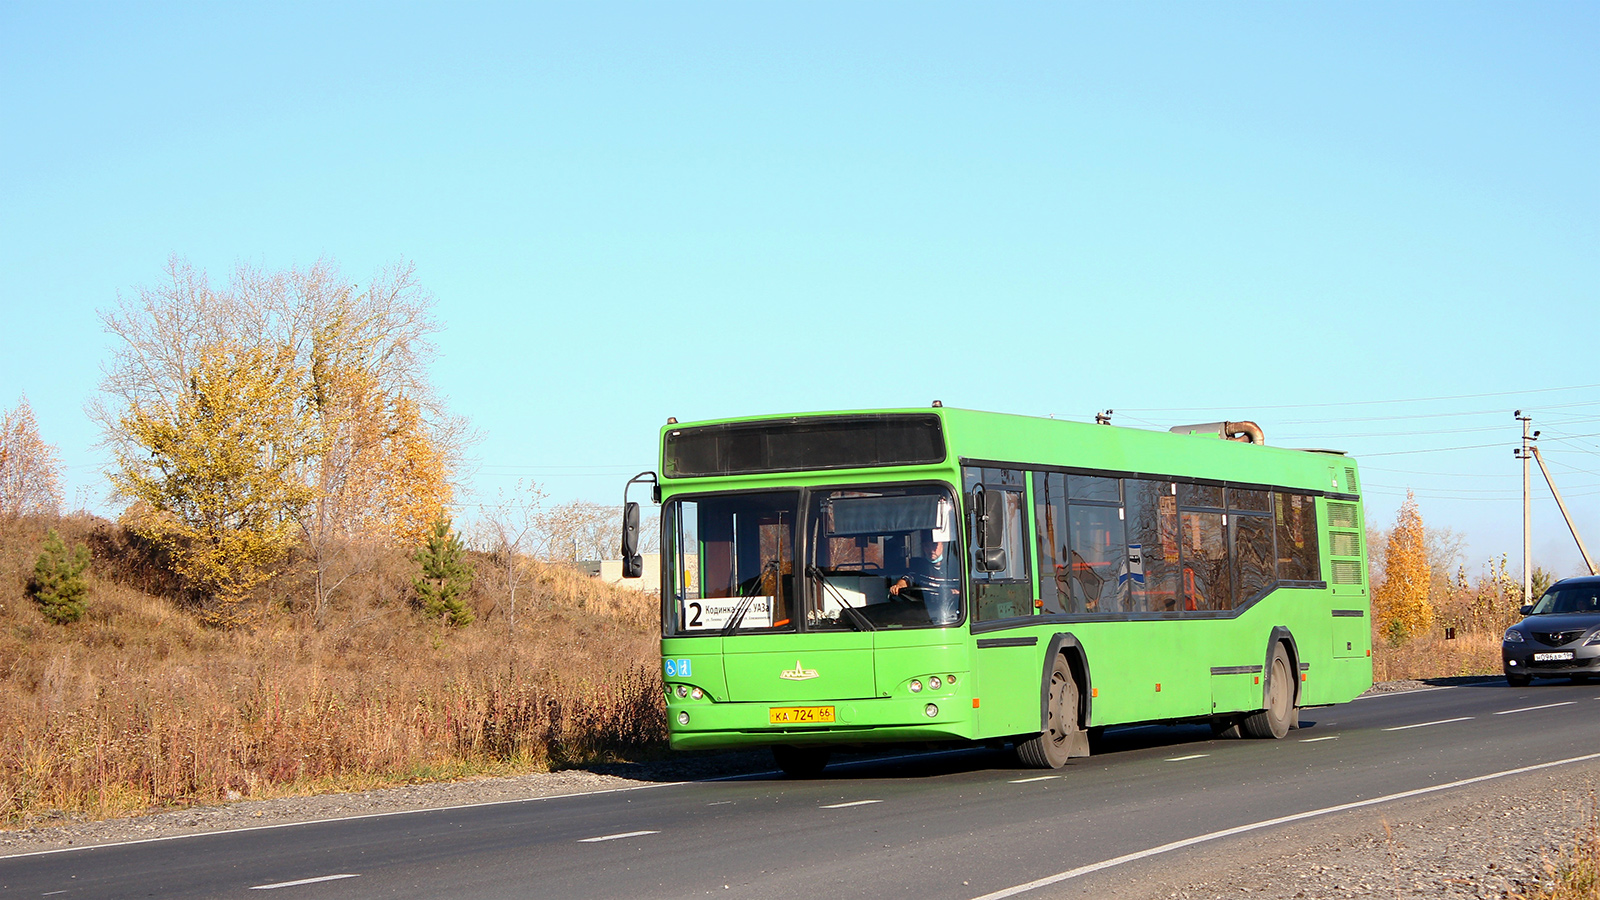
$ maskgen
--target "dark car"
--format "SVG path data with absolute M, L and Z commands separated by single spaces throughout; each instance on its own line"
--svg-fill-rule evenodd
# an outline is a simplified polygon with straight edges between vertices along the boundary
M 1523 620 L 1507 630 L 1503 638 L 1502 651 L 1505 676 L 1511 686 L 1526 686 L 1532 677 L 1565 677 L 1580 682 L 1600 673 L 1600 575 L 1564 579 L 1553 584 L 1535 605 L 1522 607 Z

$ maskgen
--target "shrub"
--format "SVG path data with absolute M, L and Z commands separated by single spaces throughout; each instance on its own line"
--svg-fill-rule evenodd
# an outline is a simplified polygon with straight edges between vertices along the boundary
M 78 621 L 84 613 L 87 605 L 88 586 L 82 574 L 90 562 L 87 548 L 80 544 L 70 553 L 58 532 L 53 527 L 48 533 L 41 552 L 35 563 L 33 576 L 27 584 L 27 592 L 38 604 L 46 617 L 57 624 L 65 624 Z

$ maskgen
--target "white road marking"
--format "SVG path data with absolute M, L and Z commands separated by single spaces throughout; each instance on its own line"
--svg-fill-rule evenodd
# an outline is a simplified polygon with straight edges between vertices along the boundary
M 1301 739 L 1300 742 L 1305 743 L 1325 741 L 1338 739 L 1339 735 L 1330 735 L 1307 739 Z
M 1209 756 L 1209 754 L 1193 754 L 1190 755 L 1167 759 L 1166 761 L 1172 762 L 1192 760 Z
M 1112 867 L 1236 835 L 1340 812 L 1452 789 L 1483 782 L 1563 765 L 1600 759 L 1600 752 L 1507 770 L 1446 783 L 1256 822 L 1180 840 L 1080 867 L 977 897 L 973 900 L 1000 900 Z
M 1400 726 L 1396 726 L 1382 729 L 1383 731 L 1390 732 L 1422 727 L 1466 721 L 1473 719 L 1475 717 L 1469 716 L 1433 721 Z
M 1570 705 L 1574 705 L 1575 701 L 1560 702 L 1522 708 L 1500 711 L 1495 713 L 1495 715 L 1503 715 L 1552 708 Z
M 591 843 L 608 841 L 661 833 L 657 830 L 641 830 L 636 831 L 606 835 L 581 839 L 577 842 Z
M 706 804 L 708 806 L 729 805 L 735 802 L 733 801 L 717 801 Z
M 871 799 L 869 800 L 863 800 L 826 805 L 819 807 L 821 809 L 836 809 L 874 804 L 884 802 L 881 800 Z
M 283 882 L 264 885 L 251 886 L 250 890 L 268 890 L 281 888 L 360 877 L 359 874 L 337 874 L 325 876 L 316 877 Z
M 1019 784 L 1029 783 L 1055 779 L 1063 776 L 1047 775 L 1020 779 L 1011 780 L 1010 783 Z
M 52 891 L 43 893 L 41 896 L 49 896 L 67 893 L 67 890 L 63 889 L 63 890 Z

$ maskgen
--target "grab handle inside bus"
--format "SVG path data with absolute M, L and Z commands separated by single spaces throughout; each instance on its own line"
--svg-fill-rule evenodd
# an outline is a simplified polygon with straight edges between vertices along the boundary
M 989 572 L 1002 571 L 1007 568 L 1007 556 L 1004 546 L 1004 497 L 1002 492 L 987 492 L 981 484 L 974 487 L 972 495 L 976 518 L 977 569 Z

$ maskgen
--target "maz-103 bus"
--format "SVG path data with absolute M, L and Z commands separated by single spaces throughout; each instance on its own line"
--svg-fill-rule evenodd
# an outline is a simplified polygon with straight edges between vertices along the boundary
M 1185 426 L 1170 433 L 944 408 L 828 413 L 666 425 L 661 434 L 661 474 L 643 473 L 662 505 L 662 650 L 671 746 L 678 749 L 772 746 L 777 764 L 790 775 L 817 774 L 834 748 L 883 742 L 1012 742 L 1024 764 L 1051 769 L 1084 755 L 1106 725 L 1207 720 L 1217 732 L 1278 739 L 1298 723 L 1299 708 L 1349 701 L 1371 686 L 1369 604 L 1356 464 L 1339 452 L 1264 447 L 1259 428 L 1248 422 Z M 623 550 L 627 575 L 638 577 L 638 504 L 625 503 Z

